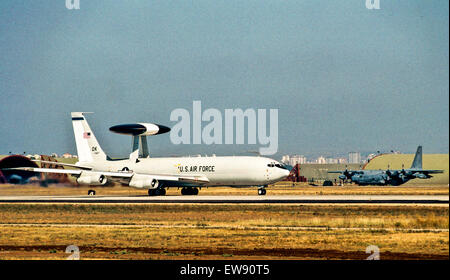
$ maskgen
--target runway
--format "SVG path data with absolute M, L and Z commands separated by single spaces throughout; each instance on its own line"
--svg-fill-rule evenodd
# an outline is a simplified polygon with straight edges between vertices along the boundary
M 449 204 L 449 195 L 287 195 L 247 196 L 238 196 L 234 195 L 226 196 L 219 196 L 0 196 L 0 203 L 75 203 L 79 204 L 98 203 L 110 203 L 114 204 L 135 203 L 141 204 L 150 203 L 161 203 L 222 204 L 442 204 Z

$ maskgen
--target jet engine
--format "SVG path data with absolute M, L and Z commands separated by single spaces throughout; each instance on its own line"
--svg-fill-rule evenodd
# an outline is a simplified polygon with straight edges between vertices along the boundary
M 100 173 L 87 171 L 83 171 L 80 176 L 80 177 L 77 178 L 77 183 L 87 185 L 104 185 L 107 183 L 107 179 L 106 176 Z
M 146 175 L 134 174 L 129 183 L 129 186 L 137 188 L 154 189 L 158 188 L 159 184 L 159 181 L 156 179 L 150 176 Z

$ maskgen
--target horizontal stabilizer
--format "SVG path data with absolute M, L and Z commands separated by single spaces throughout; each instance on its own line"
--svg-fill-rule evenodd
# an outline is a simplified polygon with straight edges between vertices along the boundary
M 71 167 L 80 169 L 85 170 L 92 170 L 92 168 L 90 167 L 80 166 L 75 164 L 71 164 L 59 162 L 48 161 L 40 160 L 33 160 L 31 161 L 37 162 L 49 164 L 53 165 L 57 165 Z
M 24 167 L 19 167 L 15 168 L 6 168 L 1 170 L 16 170 L 33 172 L 48 173 L 66 174 L 79 175 L 83 171 L 79 170 L 60 169 L 46 168 L 42 168 Z

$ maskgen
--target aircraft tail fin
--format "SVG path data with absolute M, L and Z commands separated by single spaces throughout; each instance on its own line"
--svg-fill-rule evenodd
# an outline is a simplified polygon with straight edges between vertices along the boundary
M 411 166 L 411 169 L 422 169 L 422 146 L 418 146 L 413 162 Z
M 78 158 L 80 162 L 91 162 L 99 160 L 106 160 L 107 156 L 106 155 L 100 146 L 96 138 L 84 116 L 82 112 L 72 112 L 71 114 L 73 127 L 77 150 Z

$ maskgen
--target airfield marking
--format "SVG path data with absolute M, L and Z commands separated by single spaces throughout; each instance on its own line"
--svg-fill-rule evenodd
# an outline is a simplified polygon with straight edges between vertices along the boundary
M 157 196 L 153 197 L 147 196 L 54 196 L 0 196 L 0 203 L 115 203 L 119 204 L 128 203 L 134 203 L 138 204 L 147 203 L 176 203 L 231 204 L 334 204 L 445 204 L 449 204 L 449 195 L 296 195 L 274 195 L 272 196 Z
M 416 233 L 425 232 L 449 232 L 449 229 L 437 229 L 415 228 L 410 229 L 406 228 L 354 228 L 356 227 L 348 228 L 338 227 L 316 226 L 219 226 L 197 225 L 169 225 L 155 224 L 151 225 L 145 224 L 139 225 L 141 224 L 50 224 L 28 223 L 11 223 L 7 224 L 0 224 L 0 226 L 20 227 L 24 226 L 37 227 L 60 227 L 64 228 L 69 227 L 83 227 L 106 228 L 134 228 L 138 227 L 145 228 L 193 228 L 216 229 L 246 230 L 282 230 L 305 231 L 327 231 L 331 230 L 352 231 L 379 231 L 402 232 L 412 232 Z

